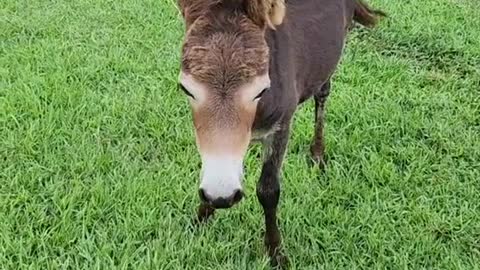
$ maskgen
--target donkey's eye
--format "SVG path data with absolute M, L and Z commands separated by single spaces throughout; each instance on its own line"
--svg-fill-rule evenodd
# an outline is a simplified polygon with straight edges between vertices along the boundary
M 269 90 L 269 88 L 266 88 L 262 90 L 255 98 L 255 100 L 258 99 L 260 99 L 267 90 Z
M 189 96 L 193 99 L 195 99 L 195 98 L 182 84 L 178 84 L 179 88 L 188 96 Z

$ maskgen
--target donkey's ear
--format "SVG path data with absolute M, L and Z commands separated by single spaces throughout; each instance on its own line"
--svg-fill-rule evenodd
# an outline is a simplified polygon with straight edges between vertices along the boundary
M 282 24 L 283 21 L 286 14 L 286 11 L 285 0 L 272 0 L 271 7 L 269 13 L 269 23 L 272 28 L 275 28 L 275 26 Z
M 278 25 L 282 23 L 285 16 L 286 11 L 285 0 L 243 0 L 247 13 L 248 17 L 254 22 L 261 27 L 268 26 L 273 29 Z

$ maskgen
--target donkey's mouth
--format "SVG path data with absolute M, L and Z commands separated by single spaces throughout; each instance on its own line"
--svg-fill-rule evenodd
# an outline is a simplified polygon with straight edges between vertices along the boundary
M 200 199 L 205 203 L 216 209 L 225 209 L 230 208 L 234 205 L 241 201 L 242 197 L 243 198 L 244 194 L 241 190 L 237 189 L 232 196 L 231 196 L 227 198 L 223 198 L 223 197 L 212 199 L 207 195 L 203 189 L 200 189 L 199 192 Z

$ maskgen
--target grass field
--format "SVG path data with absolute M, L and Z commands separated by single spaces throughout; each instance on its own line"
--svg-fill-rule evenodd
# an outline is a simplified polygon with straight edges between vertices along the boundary
M 247 157 L 246 199 L 234 209 L 220 212 L 206 227 L 194 228 L 191 223 L 198 201 L 197 195 L 199 162 L 187 100 L 176 88 L 183 25 L 172 0 L 107 0 L 51 1 L 2 0 L 0 4 L 0 269 L 269 269 L 262 241 L 263 221 L 262 210 L 255 196 L 255 186 L 259 173 L 258 146 L 252 147 Z M 371 4 L 388 12 L 389 17 L 375 30 L 357 29 L 350 35 L 344 57 L 333 83 L 333 91 L 328 104 L 326 135 L 329 166 L 325 175 L 307 164 L 308 148 L 313 132 L 313 102 L 308 102 L 297 111 L 284 167 L 279 215 L 285 247 L 294 269 L 480 269 L 480 9 L 475 1 L 447 0 L 369 0 Z

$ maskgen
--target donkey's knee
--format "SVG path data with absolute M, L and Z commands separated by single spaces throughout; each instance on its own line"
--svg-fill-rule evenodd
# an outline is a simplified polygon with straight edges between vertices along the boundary
M 257 185 L 257 189 L 256 191 L 257 197 L 264 210 L 268 210 L 276 208 L 278 204 L 280 195 L 280 187 L 278 181 L 273 181 L 270 183 L 262 183 L 262 181 Z

